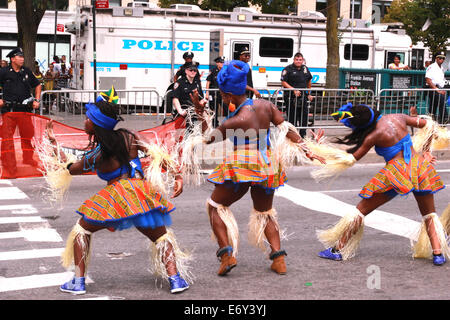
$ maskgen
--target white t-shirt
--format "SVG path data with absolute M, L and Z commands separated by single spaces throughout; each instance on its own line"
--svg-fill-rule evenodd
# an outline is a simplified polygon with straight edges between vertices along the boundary
M 391 69 L 397 70 L 401 70 L 401 69 L 405 68 L 406 65 L 400 62 L 398 67 L 394 64 L 396 63 L 393 63 L 389 64 L 388 68 Z
M 441 67 L 435 62 L 430 65 L 426 70 L 426 72 L 425 77 L 431 79 L 432 83 L 436 85 L 437 87 L 442 88 L 445 86 L 445 81 L 446 81 L 443 68 Z

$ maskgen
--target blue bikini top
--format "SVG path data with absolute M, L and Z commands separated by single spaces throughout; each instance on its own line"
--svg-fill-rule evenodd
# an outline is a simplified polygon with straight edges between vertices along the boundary
M 122 175 L 123 174 L 128 172 L 128 169 L 126 165 L 124 165 L 111 172 L 104 173 L 100 172 L 102 171 L 96 170 L 97 176 L 103 180 L 108 181 L 109 181 L 118 177 Z M 141 162 L 140 161 L 139 157 L 136 157 L 136 158 L 130 161 L 129 163 L 131 167 L 131 171 L 130 178 L 134 178 L 136 174 L 136 170 L 137 171 L 144 177 L 144 175 Z
M 411 138 L 409 134 L 406 135 L 406 136 L 399 141 L 394 145 L 389 147 L 381 147 L 375 146 L 375 150 L 378 155 L 383 156 L 386 162 L 390 161 L 393 158 L 401 151 L 403 151 L 403 153 L 404 159 L 407 164 L 410 162 L 412 155 L 411 147 L 413 146 Z

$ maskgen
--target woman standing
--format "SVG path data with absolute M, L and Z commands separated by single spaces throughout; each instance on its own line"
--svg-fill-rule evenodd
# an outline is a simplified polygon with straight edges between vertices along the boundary
M 284 119 L 280 111 L 271 102 L 260 99 L 255 100 L 247 99 L 246 93 L 248 66 L 245 62 L 233 60 L 225 65 L 219 73 L 217 79 L 223 103 L 230 106 L 230 113 L 226 120 L 207 137 L 207 144 L 224 138 L 230 129 L 233 133 L 231 137 L 235 149 L 226 156 L 223 162 L 209 175 L 208 180 L 216 185 L 211 197 L 207 201 L 207 210 L 213 231 L 218 243 L 219 248 L 216 254 L 221 263 L 217 273 L 221 276 L 226 274 L 237 265 L 236 255 L 239 240 L 237 223 L 229 207 L 244 196 L 250 190 L 253 202 L 253 208 L 251 212 L 249 227 L 249 239 L 252 244 L 264 250 L 264 236 L 270 245 L 271 270 L 279 274 L 286 274 L 286 267 L 284 259 L 286 252 L 281 249 L 279 225 L 277 219 L 277 214 L 273 206 L 274 193 L 277 188 L 284 185 L 286 178 L 283 169 L 274 156 L 270 146 L 269 136 L 271 124 L 278 126 L 284 123 Z M 199 102 L 198 93 L 193 93 L 192 98 L 198 115 L 202 122 L 203 133 L 207 128 L 205 112 L 205 104 Z M 295 143 L 303 141 L 296 131 L 289 131 L 287 137 Z M 310 160 L 316 157 L 308 154 Z
M 170 214 L 175 208 L 170 202 L 165 199 L 146 182 L 139 157 L 137 151 L 147 151 L 140 143 L 136 135 L 125 129 L 114 130 L 115 125 L 120 121 L 118 106 L 99 98 L 95 104 L 88 104 L 85 123 L 85 131 L 90 137 L 89 151 L 79 161 L 68 164 L 67 168 L 71 175 L 78 175 L 91 171 L 95 171 L 99 177 L 107 182 L 107 186 L 85 201 L 77 211 L 81 217 L 70 234 L 63 257 L 63 265 L 68 268 L 74 261 L 75 267 L 75 278 L 61 286 L 61 291 L 79 294 L 85 293 L 85 278 L 89 256 L 91 236 L 94 232 L 105 229 L 112 231 L 126 229 L 134 226 L 156 245 L 153 258 L 154 269 L 162 275 L 168 276 L 171 293 L 184 291 L 189 288 L 188 284 L 180 275 L 178 271 L 183 263 L 175 253 L 178 249 L 174 236 L 165 228 L 171 225 L 171 218 Z M 183 180 L 177 175 L 175 184 L 173 197 L 178 196 L 182 191 Z M 51 121 L 47 129 L 50 142 L 56 144 Z

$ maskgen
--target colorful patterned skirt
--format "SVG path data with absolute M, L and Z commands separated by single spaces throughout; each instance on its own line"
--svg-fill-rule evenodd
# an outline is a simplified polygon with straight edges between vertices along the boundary
M 122 179 L 107 186 L 84 202 L 77 211 L 85 220 L 92 224 L 107 227 L 110 231 L 126 229 L 132 227 L 154 228 L 164 226 L 170 226 L 172 222 L 170 214 L 175 208 L 171 203 L 163 198 L 161 194 L 152 190 L 149 184 L 142 179 L 136 179 Z
M 386 166 L 382 169 L 364 186 L 359 195 L 363 198 L 371 198 L 374 193 L 386 193 L 393 196 L 399 194 L 403 196 L 412 192 L 419 195 L 423 195 L 437 192 L 445 187 L 440 177 L 436 172 L 434 168 L 431 164 L 418 154 L 415 154 L 407 165 L 403 159 L 394 159 L 387 162 Z
M 271 150 L 265 151 L 270 162 L 268 165 L 263 156 L 259 150 L 255 148 L 240 148 L 234 151 L 224 159 L 223 163 L 217 166 L 214 170 L 208 177 L 208 181 L 209 181 L 215 184 L 223 184 L 228 181 L 236 185 L 240 183 L 251 183 L 251 185 L 258 185 L 264 188 L 268 192 L 272 192 L 279 187 L 284 185 L 287 180 L 286 175 L 282 168 L 271 155 Z

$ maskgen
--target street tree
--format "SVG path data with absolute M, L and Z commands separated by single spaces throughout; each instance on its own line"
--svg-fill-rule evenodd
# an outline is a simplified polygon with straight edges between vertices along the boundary
M 23 48 L 26 67 L 33 68 L 35 59 L 37 32 L 41 21 L 47 9 L 54 9 L 53 4 L 54 2 L 57 9 L 61 9 L 68 5 L 68 0 L 16 0 L 16 17 L 18 28 L 18 41 L 17 43 L 19 47 Z
M 339 88 L 339 66 L 340 62 L 339 53 L 339 42 L 338 29 L 339 25 L 338 12 L 338 0 L 327 0 L 327 22 L 326 26 L 327 48 L 327 57 L 326 80 L 326 88 L 332 88 L 334 89 Z
M 384 22 L 399 22 L 403 23 L 406 32 L 411 38 L 414 44 L 420 41 L 426 46 L 429 47 L 430 51 L 434 54 L 439 51 L 445 50 L 446 47 L 450 45 L 449 39 L 450 37 L 450 0 L 394 0 L 383 21 Z

